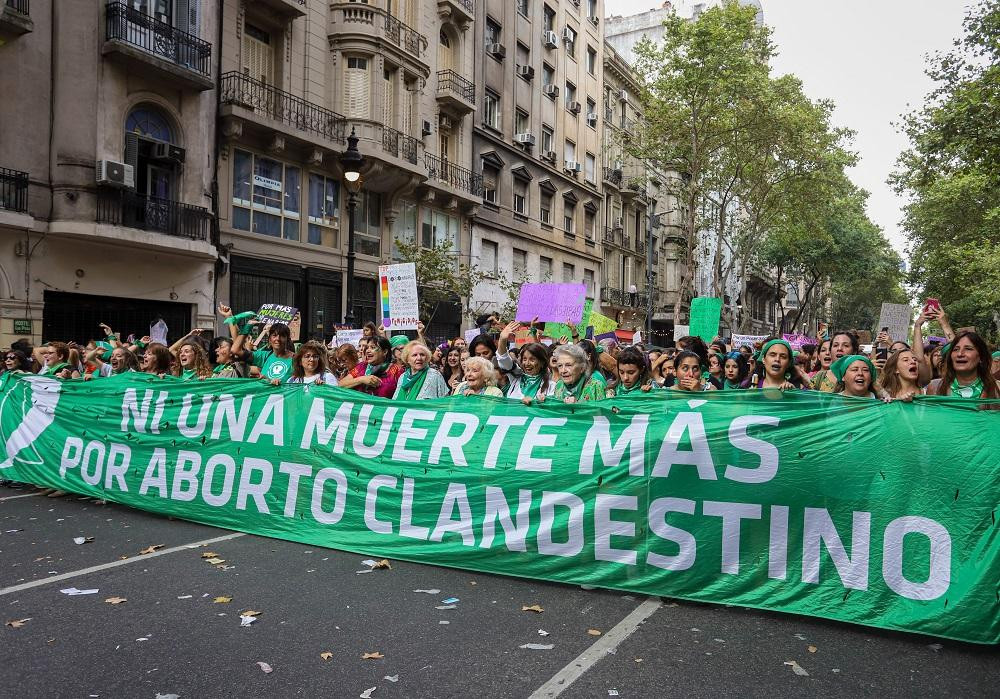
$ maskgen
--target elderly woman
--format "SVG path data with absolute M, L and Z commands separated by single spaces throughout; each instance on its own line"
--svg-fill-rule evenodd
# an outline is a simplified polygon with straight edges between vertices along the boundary
M 559 377 L 554 390 L 553 397 L 557 400 L 567 403 L 600 400 L 605 397 L 605 384 L 591 376 L 591 363 L 584 349 L 577 345 L 560 345 L 553 353 L 556 363 L 556 370 Z
M 406 344 L 402 349 L 401 358 L 407 369 L 400 375 L 393 398 L 401 400 L 420 400 L 440 398 L 449 395 L 449 388 L 445 380 L 437 369 L 431 366 L 431 353 L 427 346 L 416 339 Z
M 848 397 L 864 398 L 877 398 L 873 388 L 877 377 L 877 371 L 875 365 L 868 357 L 858 354 L 853 355 L 846 355 L 833 362 L 830 370 L 838 380 L 834 392 Z
M 452 395 L 459 396 L 484 395 L 498 397 L 503 397 L 503 392 L 496 386 L 497 380 L 497 374 L 492 361 L 480 356 L 470 356 L 465 362 L 465 380 L 457 385 Z

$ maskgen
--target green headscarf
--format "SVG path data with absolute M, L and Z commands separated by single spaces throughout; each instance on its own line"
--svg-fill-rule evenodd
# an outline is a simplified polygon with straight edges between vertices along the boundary
M 838 381 L 842 381 L 849 366 L 856 361 L 862 361 L 868 366 L 871 373 L 871 383 L 874 384 L 877 378 L 877 371 L 872 361 L 867 357 L 863 355 L 847 355 L 838 359 L 831 364 L 830 369 Z
M 390 336 L 389 341 L 392 349 L 396 349 L 405 346 L 410 340 L 407 336 L 403 335 Z
M 1000 360 L 1000 350 L 999 350 L 992 353 L 991 358 L 994 360 Z
M 766 355 L 767 351 L 772 347 L 779 344 L 785 347 L 788 352 L 790 362 L 794 362 L 795 354 L 787 341 L 779 338 L 771 340 L 763 345 L 757 357 L 758 360 L 762 360 Z

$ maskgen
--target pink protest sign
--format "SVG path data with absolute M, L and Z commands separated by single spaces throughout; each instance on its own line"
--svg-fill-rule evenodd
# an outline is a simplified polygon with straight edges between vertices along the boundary
M 801 350 L 803 345 L 808 344 L 818 345 L 819 344 L 817 340 L 801 334 L 783 334 L 781 337 L 789 343 L 793 350 L 797 351 Z
M 522 322 L 528 322 L 537 317 L 539 321 L 563 323 L 570 322 L 575 324 L 581 321 L 585 302 L 586 288 L 584 284 L 562 283 L 531 283 L 522 285 L 515 320 Z

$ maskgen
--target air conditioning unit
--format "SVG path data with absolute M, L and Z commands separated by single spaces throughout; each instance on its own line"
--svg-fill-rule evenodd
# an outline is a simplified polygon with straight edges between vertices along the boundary
M 573 30 L 569 27 L 565 27 L 563 31 L 562 37 L 564 41 L 569 42 L 573 41 L 575 39 Z
M 427 120 L 422 120 L 422 136 L 427 136 L 433 133 L 431 121 Z
M 559 92 L 559 86 L 550 83 L 543 86 L 543 92 L 546 96 L 553 97 L 558 96 Z
M 628 99 L 628 94 L 626 89 L 622 88 L 623 89 L 620 89 L 618 93 L 618 97 L 619 101 L 627 101 Z
M 506 50 L 504 45 L 500 43 L 492 43 L 486 45 L 486 52 L 491 55 L 497 58 L 504 58 L 506 54 Z
M 534 68 L 532 66 L 524 65 L 517 65 L 516 72 L 518 76 L 530 80 L 534 78 L 535 72 Z
M 621 230 L 624 229 L 624 217 L 618 217 L 614 219 L 613 228 L 617 230 Z
M 553 31 L 545 31 L 543 34 L 543 44 L 545 48 L 558 48 L 558 35 Z
M 575 114 L 579 114 L 582 109 L 581 103 L 573 101 L 575 102 L 567 102 L 567 109 Z
M 599 25 L 599 17 L 597 16 L 590 16 L 588 19 L 595 27 Z
M 586 118 L 588 125 L 595 126 L 598 121 L 598 115 L 595 113 L 588 113 Z
M 579 162 L 571 160 L 565 160 L 565 167 L 566 171 L 570 172 L 575 173 L 582 171 L 582 166 Z
M 172 144 L 158 142 L 153 144 L 153 150 L 152 157 L 156 160 L 167 161 L 177 163 L 183 163 L 185 159 L 185 152 L 183 148 Z
M 135 183 L 134 166 L 119 162 L 107 160 L 98 160 L 96 164 L 96 183 L 100 185 L 135 189 Z
M 439 129 L 446 130 L 450 130 L 453 125 L 452 119 L 449 115 L 441 114 L 439 116 Z
M 535 135 L 531 133 L 520 133 L 515 135 L 515 142 L 522 145 L 530 146 L 534 146 L 536 142 Z
M 541 157 L 544 159 L 554 163 L 557 157 L 557 152 L 550 150 L 542 153 Z

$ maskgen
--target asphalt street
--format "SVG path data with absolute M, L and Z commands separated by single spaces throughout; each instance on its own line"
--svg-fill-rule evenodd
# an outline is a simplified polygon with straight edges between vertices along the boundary
M 474 697 L 961 696 L 996 696 L 1000 680 L 998 649 L 801 617 L 713 605 L 703 605 L 392 561 L 390 569 L 370 569 L 365 556 L 231 532 L 71 496 L 55 499 L 38 496 L 33 489 L 0 488 L 0 636 L 1 697 L 164 697 Z M 99 591 L 91 594 L 64 594 L 70 588 Z

